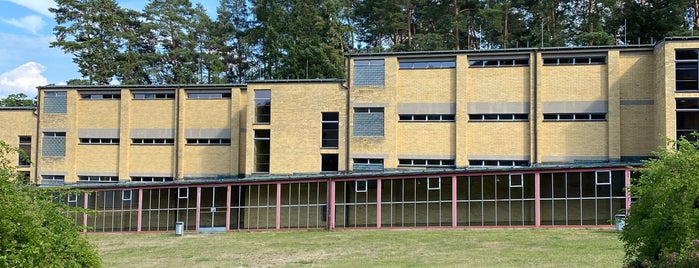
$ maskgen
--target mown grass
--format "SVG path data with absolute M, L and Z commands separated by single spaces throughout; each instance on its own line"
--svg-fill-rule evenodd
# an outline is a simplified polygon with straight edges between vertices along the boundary
M 416 267 L 621 267 L 623 257 L 623 246 L 614 230 L 576 229 L 555 230 L 509 229 L 481 229 L 475 230 L 416 230 L 350 231 L 236 232 L 213 234 L 201 234 L 187 233 L 181 237 L 170 234 L 91 234 L 87 237 L 97 246 L 106 267 Z

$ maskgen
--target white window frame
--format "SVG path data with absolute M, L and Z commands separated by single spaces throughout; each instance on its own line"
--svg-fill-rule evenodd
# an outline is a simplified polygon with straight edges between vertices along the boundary
M 523 174 L 510 174 L 509 177 L 509 187 L 512 188 L 522 188 L 524 183 L 524 179 Z M 513 179 L 514 178 L 519 178 L 519 183 L 515 183 Z
M 357 192 L 366 193 L 368 190 L 368 181 L 366 180 L 359 180 L 355 181 L 355 191 Z
M 609 170 L 598 170 L 600 171 L 595 171 L 595 181 L 596 185 L 611 185 L 612 179 L 612 172 Z M 606 173 L 608 174 L 607 179 L 608 177 L 608 181 L 606 182 L 600 182 L 599 178 L 599 174 L 601 173 Z
M 427 190 L 440 190 L 441 188 L 441 177 L 428 177 L 427 180 Z M 437 185 L 435 186 L 432 185 L 433 180 L 437 182 Z

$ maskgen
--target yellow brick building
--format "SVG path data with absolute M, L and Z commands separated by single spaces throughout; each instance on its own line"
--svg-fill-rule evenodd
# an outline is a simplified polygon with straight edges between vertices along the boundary
M 34 166 L 21 168 L 39 185 L 65 185 L 101 189 L 99 193 L 68 199 L 69 204 L 104 208 L 120 204 L 119 210 L 138 219 L 106 227 L 85 216 L 82 223 L 100 230 L 170 230 L 174 221 L 184 221 L 188 230 L 217 229 L 408 227 L 412 226 L 569 225 L 606 225 L 619 210 L 629 208 L 630 200 L 623 187 L 630 182 L 629 165 L 637 165 L 668 138 L 677 138 L 699 130 L 699 38 L 668 38 L 655 45 L 386 53 L 348 54 L 346 79 L 263 80 L 237 85 L 169 85 L 39 86 L 37 110 L 1 110 L 0 116 L 15 128 L 3 128 L 1 139 L 29 148 Z M 100 214 L 104 223 L 111 215 Z

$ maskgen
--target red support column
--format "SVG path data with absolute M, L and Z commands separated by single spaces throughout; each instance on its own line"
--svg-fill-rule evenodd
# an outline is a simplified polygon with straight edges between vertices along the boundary
M 225 221 L 226 231 L 230 230 L 230 221 L 231 201 L 231 185 L 227 185 L 227 189 L 226 211 L 226 219 Z
M 335 181 L 331 179 L 329 182 L 329 200 L 327 220 L 328 228 L 330 230 L 334 230 L 335 226 Z
M 377 184 L 376 203 L 376 207 L 377 205 L 376 212 L 377 212 L 376 215 L 377 219 L 376 220 L 377 225 L 376 227 L 377 229 L 381 229 L 381 194 L 382 190 L 381 179 L 377 179 Z
M 631 173 L 629 169 L 628 168 L 624 170 L 625 174 L 625 195 L 626 199 L 625 201 L 626 215 L 628 216 L 630 211 L 631 205 L 631 198 L 629 189 L 631 182 L 630 173 Z
M 201 208 L 200 210 L 201 204 L 201 187 L 199 186 L 197 186 L 196 196 L 196 200 L 195 219 L 195 230 L 198 231 L 199 231 L 200 216 Z
M 141 232 L 142 230 L 142 212 L 143 194 L 143 190 L 142 188 L 138 188 L 138 198 L 137 211 L 138 209 L 137 216 L 137 232 Z
M 87 213 L 83 213 L 83 227 L 84 225 L 83 232 L 85 233 L 87 232 L 88 216 L 88 214 Z M 88 201 L 89 195 L 86 191 L 83 195 L 84 202 L 83 203 L 83 207 L 86 211 L 88 208 Z
M 534 174 L 534 225 L 537 227 L 541 226 L 541 173 L 537 172 L 535 173 Z
M 275 227 L 276 229 L 280 229 L 281 227 L 281 183 L 277 183 L 276 186 L 276 220 Z
M 452 228 L 456 228 L 457 226 L 457 178 L 456 176 L 452 176 L 451 182 L 452 194 L 451 192 L 452 199 L 451 206 L 452 204 L 452 209 L 451 213 L 452 217 Z

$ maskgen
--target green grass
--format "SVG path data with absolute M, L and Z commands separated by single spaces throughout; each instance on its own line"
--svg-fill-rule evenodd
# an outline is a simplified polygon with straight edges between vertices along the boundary
M 431 230 L 335 231 L 261 232 L 235 232 L 215 234 L 200 234 L 188 233 L 181 237 L 170 234 L 91 234 L 87 237 L 97 246 L 106 267 L 284 267 L 594 267 L 621 267 L 623 257 L 623 245 L 618 239 L 618 235 L 612 230 L 567 229 L 563 230 L 501 229 L 473 230 Z

